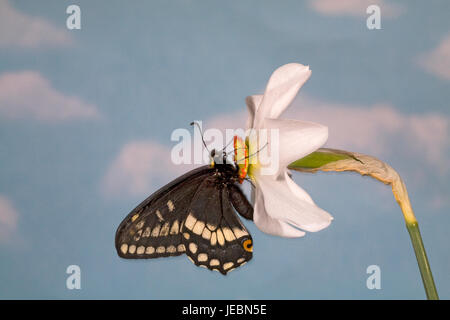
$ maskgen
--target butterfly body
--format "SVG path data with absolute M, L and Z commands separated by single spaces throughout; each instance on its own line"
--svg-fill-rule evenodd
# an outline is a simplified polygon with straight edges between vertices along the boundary
M 236 211 L 245 218 L 252 220 L 253 216 L 253 209 L 238 185 L 242 182 L 240 167 L 235 164 L 227 163 L 225 155 L 220 162 L 212 153 L 213 161 L 211 165 L 197 168 L 174 180 L 151 195 L 135 208 L 122 222 L 117 229 L 115 241 L 116 249 L 120 257 L 128 259 L 144 259 L 182 255 L 186 254 L 194 264 L 225 274 L 249 261 L 252 257 L 252 240 L 251 236 L 237 215 Z

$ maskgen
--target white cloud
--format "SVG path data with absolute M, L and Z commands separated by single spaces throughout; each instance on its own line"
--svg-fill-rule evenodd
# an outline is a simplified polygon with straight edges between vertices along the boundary
M 11 202 L 6 196 L 0 195 L 0 243 L 8 240 L 17 228 L 18 213 Z
M 82 118 L 95 118 L 99 117 L 99 113 L 94 105 L 87 103 L 76 97 L 64 95 L 53 88 L 49 82 L 42 76 L 38 73 L 33 71 L 24 71 L 20 72 L 16 72 L 0 74 L 0 115 L 9 119 L 26 118 L 31 118 L 37 120 L 54 122 Z
M 193 166 L 185 165 L 174 165 L 171 161 L 171 148 L 149 141 L 133 141 L 123 146 L 114 160 L 107 170 L 106 174 L 102 182 L 101 188 L 104 195 L 109 196 L 125 195 L 132 196 L 141 196 L 146 195 L 165 184 L 177 176 L 193 168 Z
M 58 28 L 41 18 L 32 16 L 22 13 L 17 10 L 6 0 L 0 0 L 0 47 L 8 47 L 35 48 L 49 46 L 66 46 L 72 43 L 71 37 L 69 37 L 68 31 L 62 27 Z
M 417 58 L 417 60 L 420 66 L 430 73 L 443 79 L 450 80 L 450 34 L 448 34 L 439 44 L 436 48 L 425 54 L 424 54 Z
M 448 151 L 450 131 L 450 120 L 445 116 L 438 114 L 407 114 L 400 112 L 390 105 L 359 106 L 355 105 L 340 104 L 313 99 L 309 97 L 295 100 L 293 104 L 282 117 L 317 122 L 329 126 L 329 139 L 327 143 L 329 147 L 365 153 L 382 158 L 393 156 L 420 164 L 424 162 L 438 167 L 444 171 L 448 171 Z M 146 195 L 167 183 L 173 178 L 193 168 L 193 166 L 177 166 L 172 164 L 170 158 L 170 149 L 176 143 L 168 143 L 166 147 L 156 142 L 146 141 L 126 143 L 110 166 L 101 186 L 105 195 L 124 195 L 141 196 Z M 243 111 L 219 115 L 203 122 L 203 129 L 217 128 L 221 130 L 239 128 L 244 128 L 247 114 L 243 106 Z
M 387 156 L 403 152 L 407 152 L 406 156 L 414 156 L 426 160 L 429 164 L 438 166 L 443 169 L 448 170 L 447 152 L 449 144 L 450 128 L 450 119 L 444 115 L 436 113 L 414 114 L 405 114 L 388 104 L 379 104 L 371 106 L 364 106 L 340 104 L 317 100 L 310 98 L 297 99 L 287 115 L 293 118 L 303 119 L 323 123 L 329 127 L 329 135 L 328 146 L 360 152 L 366 152 L 373 155 L 383 155 Z
M 398 152 L 406 152 L 405 156 L 412 156 L 425 160 L 428 164 L 437 166 L 442 169 L 448 170 L 448 163 L 447 154 L 450 141 L 450 120 L 447 116 L 436 113 L 414 114 L 406 114 L 399 111 L 394 107 L 388 104 L 377 104 L 372 106 L 341 104 L 303 96 L 302 98 L 297 98 L 289 109 L 282 117 L 317 122 L 329 126 L 329 138 L 327 142 L 327 147 L 346 149 L 352 151 L 366 153 L 376 156 L 388 156 L 398 154 Z M 223 130 L 227 128 L 243 127 L 247 116 L 246 111 L 230 114 L 220 115 L 205 122 L 204 128 L 214 127 Z
M 403 12 L 403 8 L 398 5 L 392 4 L 387 2 L 383 0 L 309 0 L 309 6 L 313 9 L 321 14 L 331 16 L 346 16 L 363 17 L 367 17 L 366 10 L 368 6 L 373 5 L 378 5 L 381 10 L 381 16 L 384 17 L 393 18 L 398 16 Z

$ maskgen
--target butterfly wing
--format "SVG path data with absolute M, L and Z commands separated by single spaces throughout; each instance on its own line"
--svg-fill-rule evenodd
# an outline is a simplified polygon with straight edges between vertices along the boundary
M 231 196 L 229 190 L 226 186 L 220 186 L 216 176 L 210 176 L 204 180 L 199 187 L 192 200 L 182 231 L 183 235 L 182 239 L 186 249 L 186 253 L 193 263 L 200 266 L 226 274 L 235 268 L 241 266 L 252 258 L 252 239 L 249 233 L 236 214 L 231 204 Z
M 115 240 L 116 249 L 120 257 L 132 259 L 154 258 L 179 255 L 185 253 L 185 247 L 182 241 L 181 234 L 181 229 L 188 212 L 192 199 L 199 187 L 206 178 L 211 175 L 214 170 L 209 166 L 204 166 L 193 170 L 173 181 L 150 196 L 139 205 L 122 221 L 117 230 Z

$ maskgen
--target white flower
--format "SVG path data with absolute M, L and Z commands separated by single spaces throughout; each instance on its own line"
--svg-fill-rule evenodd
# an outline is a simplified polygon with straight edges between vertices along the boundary
M 260 164 L 249 164 L 249 175 L 255 183 L 254 198 L 254 222 L 261 231 L 270 234 L 285 237 L 300 237 L 306 234 L 299 229 L 311 232 L 318 231 L 328 226 L 333 219 L 330 214 L 316 206 L 309 195 L 290 178 L 287 167 L 292 162 L 306 156 L 319 148 L 326 142 L 328 135 L 328 128 L 322 125 L 310 122 L 294 120 L 283 120 L 278 118 L 290 104 L 303 84 L 307 81 L 311 74 L 310 67 L 292 63 L 280 67 L 273 73 L 268 82 L 264 95 L 256 95 L 247 97 L 246 101 L 249 112 L 247 127 L 257 131 L 261 129 L 278 129 L 279 135 L 278 156 L 279 162 L 277 171 L 270 175 L 264 174 Z M 250 139 L 250 155 L 256 149 L 260 150 L 263 146 Z M 269 137 L 268 146 L 272 143 Z

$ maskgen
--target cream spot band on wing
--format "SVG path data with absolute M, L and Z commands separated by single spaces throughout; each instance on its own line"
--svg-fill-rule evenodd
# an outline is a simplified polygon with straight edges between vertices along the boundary
M 215 232 L 213 232 L 211 236 L 210 242 L 212 246 L 215 246 L 217 243 L 217 233 Z
M 171 235 L 178 234 L 179 232 L 179 224 L 178 220 L 175 220 L 171 227 L 170 232 Z
M 220 261 L 217 259 L 211 259 L 210 262 L 210 266 L 218 266 L 220 265 Z
M 141 229 L 144 225 L 145 221 L 143 220 L 139 221 L 136 225 L 136 229 Z
M 236 239 L 235 235 L 234 234 L 231 230 L 231 229 L 227 227 L 223 227 L 222 229 L 225 239 L 230 242 Z
M 137 241 L 139 241 L 141 237 L 142 231 L 143 230 L 139 230 L 134 236 L 134 240 Z
M 199 262 L 204 262 L 208 260 L 208 257 L 206 253 L 200 253 L 197 258 Z
M 163 246 L 159 246 L 156 250 L 157 253 L 164 253 L 165 251 L 165 247 Z
M 160 225 L 159 224 L 155 226 L 152 231 L 151 234 L 152 237 L 157 237 L 159 234 L 160 229 Z
M 143 254 L 145 251 L 145 247 L 143 246 L 139 246 L 137 249 L 136 253 L 139 254 Z
M 218 243 L 222 246 L 224 246 L 225 242 L 224 236 L 221 230 L 222 229 L 217 229 L 216 234 L 217 232 L 217 237 Z
M 192 230 L 197 221 L 197 219 L 190 213 L 186 219 L 184 225 L 187 229 Z
M 198 246 L 194 243 L 192 241 L 189 245 L 189 249 L 194 255 L 197 251 Z
M 155 248 L 153 246 L 149 246 L 148 248 L 147 246 L 145 253 L 148 254 L 153 254 L 155 252 Z
M 122 244 L 120 249 L 123 254 L 126 254 L 128 250 L 128 245 L 124 243 L 125 244 Z
M 242 237 L 250 235 L 244 230 L 240 229 L 236 227 L 234 229 L 233 227 L 233 232 L 236 237 L 237 239 L 238 237 L 238 239 Z
M 202 237 L 207 240 L 211 239 L 211 232 L 208 228 L 204 228 L 203 232 L 202 233 Z
M 170 199 L 167 203 L 167 204 L 169 211 L 169 212 L 173 212 L 175 208 L 175 207 L 172 201 Z
M 156 210 L 156 214 L 160 222 L 162 222 L 164 220 L 162 216 L 160 211 L 158 210 Z
M 166 222 L 161 229 L 160 234 L 160 236 L 167 236 L 169 232 L 169 224 L 170 223 Z
M 234 264 L 233 262 L 227 262 L 226 264 L 225 262 L 223 266 L 224 270 L 230 269 Z
M 196 234 L 199 235 L 201 235 L 203 231 L 204 228 L 205 230 L 205 223 L 201 221 L 197 220 L 197 222 L 196 222 L 192 231 Z
M 131 245 L 129 248 L 129 252 L 130 254 L 134 254 L 136 249 L 136 246 L 135 245 Z
M 143 232 L 142 237 L 146 238 L 150 236 L 150 227 L 146 227 L 145 231 Z

